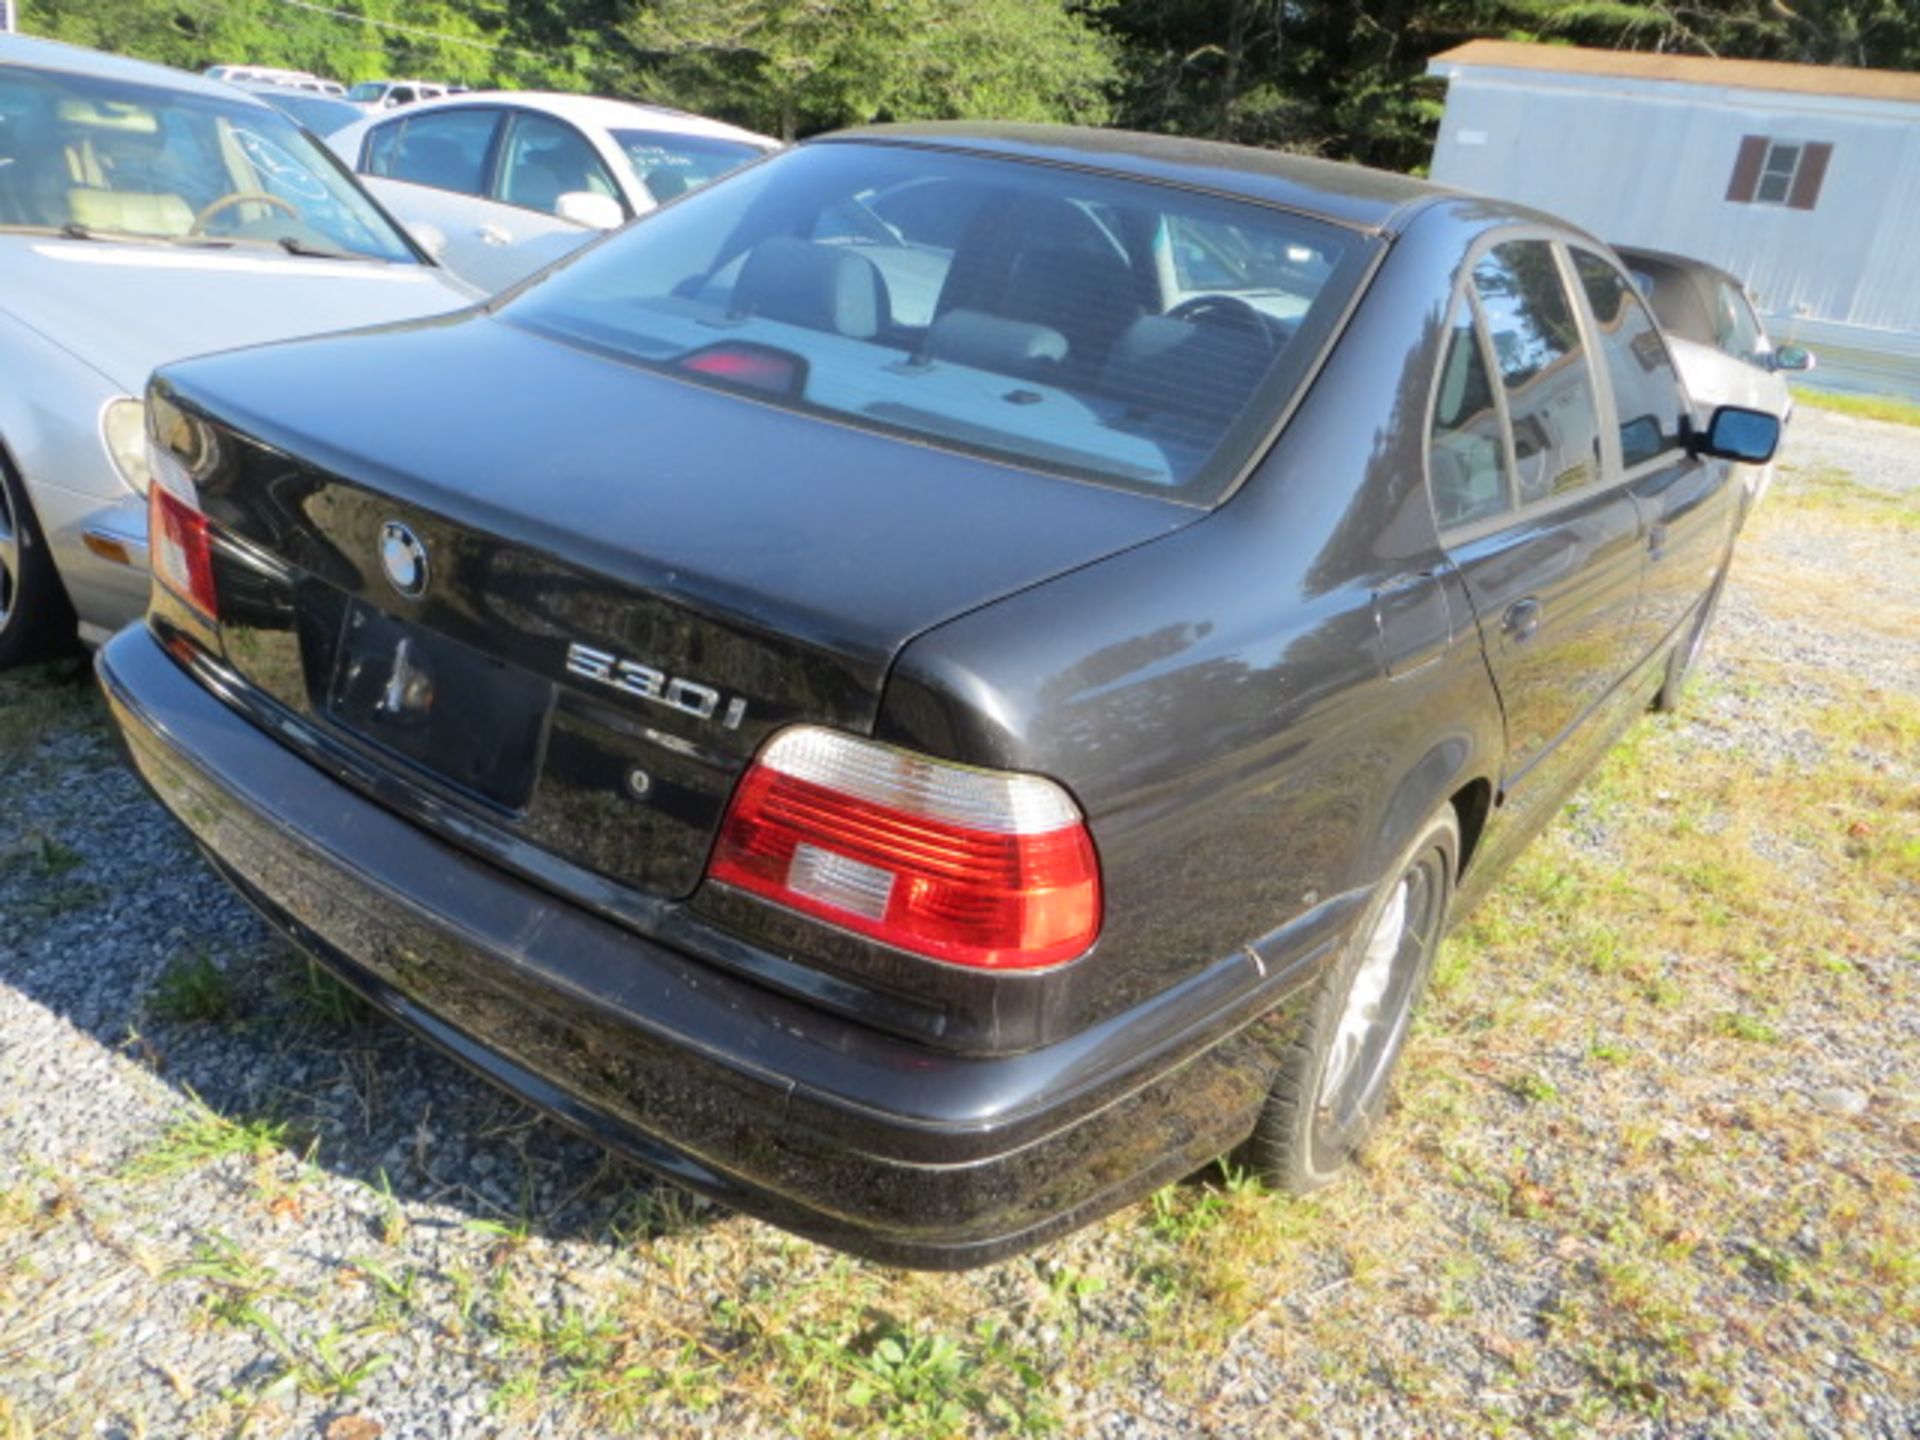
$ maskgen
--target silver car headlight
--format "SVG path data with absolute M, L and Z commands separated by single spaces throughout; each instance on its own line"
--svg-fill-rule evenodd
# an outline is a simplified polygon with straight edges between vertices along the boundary
M 101 414 L 101 433 L 106 450 L 118 473 L 134 492 L 144 496 L 150 487 L 151 477 L 149 462 L 145 403 L 138 399 L 123 397 L 108 402 Z

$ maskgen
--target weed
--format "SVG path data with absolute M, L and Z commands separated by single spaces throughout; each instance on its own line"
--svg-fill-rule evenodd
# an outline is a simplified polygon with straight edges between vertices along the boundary
M 188 955 L 176 956 L 158 981 L 148 999 L 148 1008 L 157 1018 L 184 1023 L 216 1023 L 230 1018 L 235 1010 L 234 986 L 227 974 L 202 950 Z
M 260 1161 L 286 1148 L 291 1124 L 262 1117 L 236 1121 L 209 1108 L 189 1091 L 191 1111 L 167 1128 L 159 1141 L 124 1167 L 124 1178 L 135 1181 L 176 1176 L 187 1171 L 237 1154 Z
M 332 1030 L 348 1030 L 365 1023 L 372 1013 L 371 1008 L 358 994 L 310 958 L 303 957 L 300 968 L 287 970 L 275 988 L 307 1022 L 318 1028 Z

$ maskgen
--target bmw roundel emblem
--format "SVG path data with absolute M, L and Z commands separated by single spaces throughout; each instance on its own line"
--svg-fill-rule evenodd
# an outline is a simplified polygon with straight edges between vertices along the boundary
M 428 556 L 425 546 L 405 523 L 390 520 L 382 526 L 380 554 L 383 568 L 389 581 L 403 597 L 416 598 L 423 594 L 428 585 L 429 571 Z

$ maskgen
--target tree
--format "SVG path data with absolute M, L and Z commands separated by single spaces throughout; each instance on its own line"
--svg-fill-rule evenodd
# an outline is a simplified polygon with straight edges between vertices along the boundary
M 1115 75 L 1113 42 L 1080 11 L 1056 0 L 811 0 L 656 0 L 623 28 L 664 89 L 697 109 L 717 111 L 791 139 L 804 132 L 879 119 L 960 118 L 1101 121 L 1110 113 L 1106 89 Z

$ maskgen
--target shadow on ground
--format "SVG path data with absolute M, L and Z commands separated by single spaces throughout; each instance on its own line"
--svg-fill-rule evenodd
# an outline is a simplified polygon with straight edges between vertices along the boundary
M 190 1098 L 241 1127 L 284 1127 L 283 1146 L 322 1168 L 399 1200 L 449 1206 L 474 1220 L 553 1238 L 630 1240 L 722 1213 L 537 1114 L 382 1016 L 273 933 L 199 855 L 188 838 L 122 764 L 85 662 L 63 661 L 0 677 L 0 772 L 8 776 L 9 803 L 0 817 L 0 980 Z

